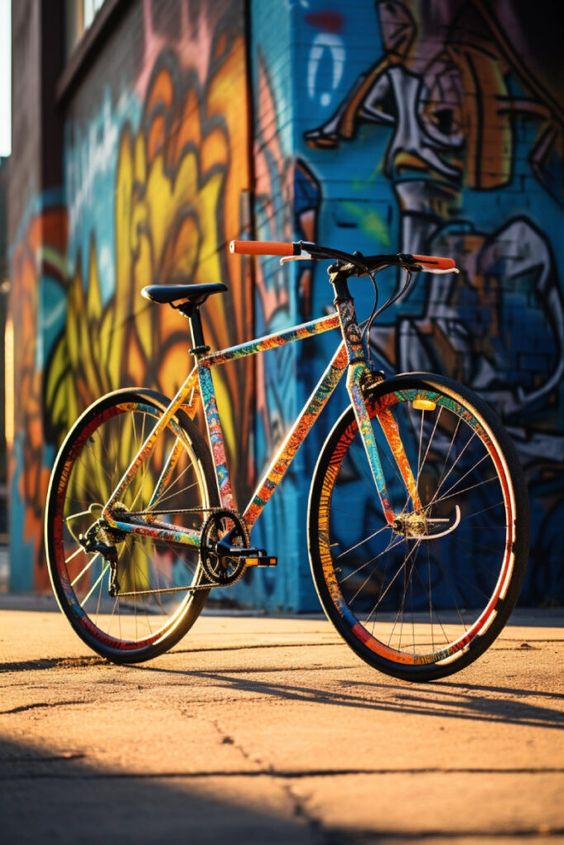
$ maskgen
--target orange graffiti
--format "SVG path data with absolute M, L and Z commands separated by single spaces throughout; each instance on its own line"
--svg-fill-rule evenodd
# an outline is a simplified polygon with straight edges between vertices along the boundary
M 23 466 L 17 468 L 14 453 L 11 457 L 10 477 L 17 473 L 17 487 L 24 513 L 23 538 L 33 546 L 35 566 L 35 589 L 48 589 L 48 577 L 43 563 L 42 546 L 42 530 L 43 510 L 49 479 L 49 470 L 45 463 L 44 451 L 45 443 L 43 425 L 43 378 L 41 352 L 38 348 L 37 331 L 40 315 L 41 280 L 44 275 L 60 279 L 67 237 L 66 213 L 63 209 L 57 208 L 35 215 L 31 220 L 24 235 L 14 251 L 11 269 L 12 277 L 10 309 L 14 326 L 14 334 L 18 339 L 13 351 L 16 380 L 16 395 L 14 428 L 22 445 L 21 460 Z

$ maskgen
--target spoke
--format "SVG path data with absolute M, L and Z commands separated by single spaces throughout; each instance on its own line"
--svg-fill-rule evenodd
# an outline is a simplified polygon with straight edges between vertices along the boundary
M 357 548 L 370 540 L 390 527 L 389 525 L 385 524 L 382 528 L 378 529 L 368 536 L 342 552 L 337 556 L 336 560 L 353 551 Z
M 98 578 L 95 582 L 85 598 L 80 602 L 83 608 L 85 606 L 89 599 L 92 594 L 102 580 L 105 574 L 111 565 L 107 562 L 106 565 L 102 571 L 102 572 Z
M 427 548 L 427 567 L 428 583 L 427 587 L 429 603 L 429 621 L 431 632 L 431 643 L 432 651 L 435 652 L 434 639 L 433 607 L 432 596 L 431 564 L 429 548 Z
M 499 508 L 504 506 L 504 501 L 502 499 L 498 501 L 481 509 L 464 515 L 465 522 L 466 521 L 488 511 Z M 507 528 L 507 524 L 504 520 L 503 526 L 506 531 Z M 472 489 L 471 487 L 467 489 Z
M 363 563 L 356 569 L 351 572 L 339 581 L 343 583 L 351 577 L 359 573 L 363 569 L 400 545 L 405 541 L 405 537 L 399 536 L 395 538 L 392 536 L 391 540 L 386 548 Z
M 84 549 L 79 544 L 79 547 L 68 557 L 64 560 L 65 564 L 69 563 L 80 554 L 84 552 Z
M 439 412 L 436 417 L 434 424 L 425 453 L 418 472 L 418 479 L 427 459 L 435 434 L 443 409 L 443 406 L 440 406 Z M 423 410 L 422 417 L 423 417 L 425 412 Z M 445 460 L 448 460 L 448 454 L 447 457 Z M 423 418 L 422 421 L 423 424 Z
M 471 549 L 475 552 L 479 552 L 486 553 L 491 552 L 497 548 L 497 545 L 489 545 L 485 543 L 477 542 L 473 537 L 472 539 L 466 538 L 462 535 L 457 539 L 457 542 L 466 547 Z
M 444 472 L 448 464 L 453 447 L 459 431 L 461 423 L 461 420 L 458 416 L 456 423 L 454 431 L 451 437 L 447 453 L 444 459 L 442 469 L 439 480 L 439 488 L 442 483 L 444 479 Z M 434 438 L 434 430 L 432 435 Z M 443 407 L 441 406 L 441 412 Z
M 436 500 L 441 488 L 452 473 L 476 435 L 474 432 L 455 459 L 447 473 L 441 479 L 433 498 L 429 504 L 432 505 Z M 487 452 L 483 457 L 479 459 L 475 465 L 462 476 L 463 478 L 475 469 L 488 455 Z M 460 479 L 452 486 L 454 487 L 462 479 Z M 448 489 L 453 489 L 452 487 Z
M 377 609 L 391 588 L 397 578 L 404 570 L 411 557 L 418 549 L 420 545 L 420 541 L 416 541 L 409 553 L 404 559 L 403 563 L 398 569 L 396 573 L 380 597 L 365 621 L 368 621 L 372 615 Z
M 108 624 L 108 633 L 110 632 L 112 624 L 117 615 L 118 625 L 118 629 L 119 639 L 121 639 L 121 618 L 119 612 L 119 597 L 115 597 L 112 606 L 110 614 L 110 620 Z M 116 610 L 118 610 L 118 612 L 116 615 Z
M 99 622 L 100 610 L 102 595 L 102 591 L 101 589 L 98 593 L 95 616 L 95 622 L 98 627 Z
M 147 459 L 142 462 L 142 466 L 137 468 L 135 475 L 136 480 L 138 484 L 138 489 L 131 504 L 130 510 L 133 510 L 144 488 L 146 479 L 150 471 Z M 142 414 L 142 425 L 141 436 L 139 440 L 140 445 L 145 441 L 145 426 L 147 414 Z M 141 468 L 141 475 L 139 480 L 139 471 Z M 131 479 L 129 483 L 133 484 L 133 479 Z M 136 453 L 140 447 L 136 447 Z
M 414 569 L 414 561 L 410 561 L 410 570 L 409 575 L 406 579 L 407 571 L 407 564 L 414 552 L 416 547 L 414 545 L 409 554 L 405 559 L 402 568 L 404 579 L 404 586 L 401 597 L 401 602 L 392 627 L 392 630 L 388 639 L 388 645 L 390 645 L 399 619 L 401 618 L 399 644 L 398 649 L 401 650 L 401 640 L 403 629 L 403 621 L 405 606 L 405 600 L 408 587 L 412 580 Z M 417 544 L 417 551 L 419 550 L 420 544 Z
M 168 495 L 162 495 L 152 503 L 151 508 L 153 510 L 159 509 L 165 503 L 170 499 L 181 496 L 181 494 L 188 492 L 198 486 L 198 482 L 196 481 L 177 490 L 171 493 L 170 490 L 180 479 L 180 475 L 175 482 L 167 488 Z M 183 472 L 183 473 L 188 471 L 193 467 L 187 467 Z
M 484 455 L 465 475 L 460 477 L 452 486 L 448 488 L 446 494 L 442 494 L 438 499 L 436 498 L 438 491 L 435 494 L 429 505 L 432 505 L 446 500 L 455 496 L 458 497 L 471 490 L 499 480 L 497 475 L 487 479 L 480 481 L 454 493 L 452 492 L 460 482 L 482 462 L 489 455 Z
M 452 598 L 452 608 L 459 617 L 460 624 L 466 631 L 467 625 L 462 616 L 456 598 L 455 586 L 452 579 L 450 572 L 444 568 L 439 557 L 435 562 L 449 586 L 449 591 Z M 428 597 L 430 602 L 432 601 L 431 596 L 432 592 L 431 577 L 431 561 L 429 547 L 427 549 L 429 572 L 429 590 Z M 438 624 L 442 631 L 445 642 L 449 643 L 450 639 L 444 628 L 442 621 L 437 613 Z M 422 586 L 426 586 L 420 576 L 418 576 Z
M 88 570 L 93 564 L 96 561 L 101 557 L 100 553 L 96 553 L 87 563 L 80 573 L 77 575 L 71 583 L 72 588 Z M 67 563 L 79 552 L 83 552 L 85 551 L 81 548 L 64 562 Z

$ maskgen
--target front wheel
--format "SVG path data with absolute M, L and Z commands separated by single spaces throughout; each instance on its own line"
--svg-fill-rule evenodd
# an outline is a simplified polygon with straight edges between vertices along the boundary
M 348 409 L 334 426 L 319 457 L 310 494 L 308 524 L 310 560 L 317 591 L 325 612 L 352 649 L 373 667 L 403 680 L 426 681 L 449 675 L 465 667 L 486 650 L 503 628 L 517 599 L 525 571 L 528 548 L 528 513 L 526 487 L 513 444 L 495 414 L 482 400 L 466 388 L 443 377 L 409 373 L 377 386 L 368 404 L 394 520 L 386 521 L 352 409 Z M 394 419 L 404 449 L 392 449 L 386 432 Z M 407 493 L 405 461 L 409 464 L 417 492 Z
M 185 634 L 201 612 L 207 595 L 197 547 L 167 543 L 157 536 L 117 532 L 101 528 L 103 508 L 169 402 L 152 391 L 121 390 L 103 397 L 86 411 L 71 430 L 58 455 L 51 477 L 46 511 L 45 534 L 48 567 L 52 585 L 60 607 L 79 636 L 92 649 L 114 662 L 129 663 L 147 660 L 167 650 Z M 150 456 L 138 467 L 119 504 L 130 515 L 183 528 L 199 529 L 206 510 L 218 502 L 210 454 L 194 423 L 179 410 L 157 439 Z M 116 551 L 115 573 L 105 550 L 108 545 Z M 112 587 L 113 573 L 118 589 Z M 84 540 L 91 537 L 90 549 Z

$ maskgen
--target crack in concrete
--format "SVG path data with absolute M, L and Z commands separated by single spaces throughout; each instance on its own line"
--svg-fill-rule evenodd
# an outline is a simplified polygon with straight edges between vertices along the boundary
M 291 783 L 283 784 L 283 788 L 293 806 L 293 811 L 295 818 L 303 820 L 308 827 L 315 842 L 316 840 L 324 845 L 332 845 L 333 840 L 330 831 L 324 827 L 322 820 L 317 818 L 308 807 L 308 803 L 307 798 L 302 797 L 296 792 Z
M 217 720 L 211 720 L 211 722 L 220 735 L 222 743 L 231 744 L 236 748 L 246 762 L 259 766 L 263 766 L 262 770 L 255 772 L 247 773 L 251 776 L 262 776 L 282 781 L 282 789 L 289 801 L 293 815 L 296 819 L 301 820 L 307 825 L 313 837 L 313 842 L 318 842 L 322 845 L 330 845 L 324 834 L 322 822 L 318 819 L 308 810 L 306 802 L 294 791 L 288 777 L 284 777 L 272 764 L 265 764 L 261 758 L 252 754 L 239 742 L 225 732 Z
M 480 775 L 529 775 L 564 774 L 564 767 L 545 767 L 541 768 L 521 767 L 497 769 L 484 767 L 480 768 L 458 768 L 436 767 L 408 768 L 360 768 L 292 770 L 277 769 L 270 765 L 265 766 L 262 760 L 251 755 L 231 737 L 227 735 L 222 739 L 222 743 L 231 744 L 242 753 L 245 760 L 262 767 L 257 769 L 143 772 L 93 772 L 88 774 L 39 772 L 0 775 L 0 781 L 15 777 L 19 779 L 80 778 L 87 780 L 121 779 L 142 780 L 159 779 L 157 780 L 228 778 L 251 778 L 270 777 L 276 780 L 287 781 L 321 778 L 370 776 L 375 775 L 381 776 L 430 775 L 436 774 L 443 775 L 461 774 Z M 35 758 L 18 758 L 5 760 L 4 765 L 16 762 L 44 762 Z M 74 758 L 63 755 L 43 758 L 47 761 L 66 761 Z M 85 756 L 76 753 L 76 757 Z
M 260 758 L 256 758 L 251 755 L 243 745 L 238 742 L 229 734 L 223 729 L 218 720 L 211 718 L 210 723 L 216 730 L 220 738 L 222 744 L 228 744 L 233 746 L 240 754 L 246 762 L 249 762 L 257 766 L 261 766 L 263 762 Z
M 62 700 L 64 701 L 44 702 L 38 702 L 26 705 L 17 706 L 8 710 L 0 711 L 0 715 L 8 715 L 25 712 L 34 709 L 57 708 L 70 705 L 83 705 L 88 702 L 81 700 Z

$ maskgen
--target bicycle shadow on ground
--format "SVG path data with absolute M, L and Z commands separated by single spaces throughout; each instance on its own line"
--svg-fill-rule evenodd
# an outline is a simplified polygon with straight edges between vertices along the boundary
M 293 684 L 259 676 L 276 675 L 286 679 L 294 673 L 320 672 L 319 664 L 312 668 L 280 666 L 237 669 L 220 669 L 208 670 L 178 668 L 160 665 L 139 664 L 126 667 L 129 672 L 173 675 L 176 679 L 185 678 L 190 687 L 194 681 L 207 680 L 221 691 L 274 699 L 280 701 L 306 702 L 332 707 L 340 707 L 387 712 L 394 711 L 428 717 L 492 722 L 561 730 L 564 726 L 564 694 L 499 684 L 495 685 L 449 680 L 415 684 L 384 678 L 380 681 L 365 681 L 352 678 L 350 666 L 327 665 L 326 670 L 332 674 L 324 689 L 316 676 L 316 685 Z M 72 669 L 95 670 L 114 665 L 97 656 L 33 659 L 0 664 L 0 673 L 68 670 Z M 192 653 L 188 648 L 161 655 L 160 663 L 179 660 Z M 337 671 L 343 671 L 342 679 L 334 679 Z M 287 650 L 289 644 L 280 644 L 279 649 Z M 207 649 L 197 649 L 198 654 Z
M 196 680 L 207 679 L 228 694 L 239 693 L 290 701 L 311 703 L 332 707 L 346 707 L 372 711 L 398 712 L 441 719 L 457 719 L 500 723 L 562 730 L 564 726 L 564 708 L 552 707 L 549 701 L 564 702 L 564 694 L 510 687 L 467 684 L 445 680 L 422 684 L 395 682 L 359 681 L 345 677 L 339 681 L 336 690 L 334 680 L 324 690 L 317 686 L 295 685 L 250 677 L 257 674 L 271 674 L 277 671 L 286 678 L 289 672 L 304 672 L 303 668 L 220 670 L 209 671 L 169 668 L 160 666 L 136 665 L 133 670 L 145 673 L 164 673 Z M 547 699 L 546 704 L 535 703 L 539 699 Z M 328 665 L 327 669 L 334 673 L 336 667 Z M 350 692 L 356 687 L 359 692 Z
M 236 772 L 214 773 L 215 793 L 205 781 L 206 774 L 166 773 L 156 775 L 106 769 L 89 765 L 81 754 L 51 752 L 0 737 L 0 814 L 3 843 L 57 842 L 61 845 L 108 842 L 180 845 L 217 842 L 267 842 L 271 845 L 308 845 L 317 840 L 308 819 L 300 815 L 291 793 L 283 783 L 266 788 L 265 772 Z M 288 808 L 285 814 L 275 812 L 275 804 Z

